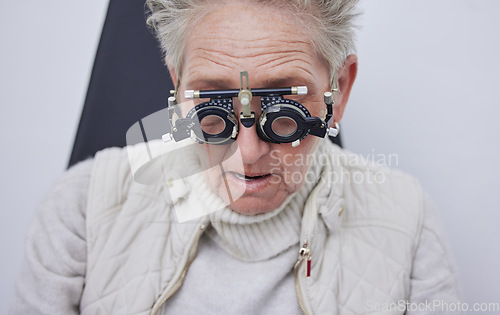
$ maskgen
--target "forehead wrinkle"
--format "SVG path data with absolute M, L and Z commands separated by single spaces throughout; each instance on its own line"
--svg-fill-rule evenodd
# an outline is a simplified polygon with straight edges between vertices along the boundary
M 315 76 L 311 69 L 313 68 L 313 64 L 308 55 L 304 53 L 299 53 L 287 56 L 289 58 L 279 57 L 268 60 L 264 60 L 260 62 L 256 65 L 256 69 L 260 69 L 264 70 L 264 72 L 276 70 L 278 72 L 287 72 L 289 63 L 294 70 L 294 76 L 297 76 L 296 70 L 299 70 L 303 72 L 313 81 L 315 80 Z
M 217 49 L 209 48 L 209 46 L 203 47 L 192 47 L 191 51 L 193 55 L 199 54 L 203 56 L 209 55 L 220 56 L 224 56 L 232 58 L 248 58 L 278 55 L 284 55 L 289 54 L 293 55 L 298 54 L 302 54 L 306 55 L 310 52 L 298 49 L 296 46 L 288 48 L 284 48 L 276 46 L 271 46 L 251 47 L 247 45 L 246 47 L 239 49 L 235 52 L 230 53 L 231 49 L 227 49 L 219 44 Z
M 209 63 L 229 69 L 233 66 L 239 66 L 238 61 L 246 58 L 249 64 L 255 64 L 257 69 L 268 66 L 274 67 L 291 62 L 297 61 L 312 67 L 312 63 L 310 60 L 310 56 L 305 52 L 293 49 L 276 52 L 254 53 L 249 54 L 246 56 L 236 56 L 226 52 L 205 48 L 198 48 L 190 57 L 190 61 L 192 65 L 190 68 L 196 67 L 198 63 L 202 65 L 204 61 L 208 61 Z
M 274 54 L 274 57 L 270 56 L 261 62 L 257 64 L 257 67 L 273 66 L 274 67 L 291 62 L 297 62 L 306 64 L 312 67 L 313 66 L 308 55 L 300 51 L 290 51 L 285 53 L 279 54 Z M 279 56 L 284 54 L 284 56 Z
M 307 54 L 299 51 L 292 51 L 295 53 L 289 53 L 284 56 L 278 56 L 271 59 L 269 58 L 262 60 L 261 55 L 256 55 L 253 60 L 249 60 L 246 70 L 250 71 L 251 81 L 257 81 L 257 85 L 262 85 L 258 79 L 260 72 L 267 82 L 270 76 L 278 79 L 284 77 L 279 74 L 289 72 L 287 64 L 291 64 L 291 68 L 295 69 L 293 76 L 301 80 L 296 81 L 314 82 L 319 79 L 311 72 L 312 62 Z M 241 68 L 241 65 L 236 61 L 244 58 L 232 58 L 220 60 L 220 53 L 214 51 L 211 54 L 201 53 L 200 57 L 192 59 L 188 78 L 188 83 L 192 78 L 197 82 L 196 78 L 206 77 L 207 73 L 215 74 L 214 69 L 209 65 L 215 65 L 231 71 L 223 71 L 215 75 L 228 82 L 234 82 L 235 88 L 239 80 L 239 76 L 235 75 L 232 70 Z M 206 55 L 214 55 L 215 60 Z M 253 74 L 251 69 L 257 70 Z M 292 77 L 288 73 L 285 77 Z M 296 71 L 302 72 L 298 75 Z M 200 49 L 203 53 L 205 50 Z M 305 84 L 309 86 L 312 84 Z M 274 56 L 277 54 L 271 54 Z
M 229 62 L 224 63 L 224 62 L 217 60 L 221 58 L 210 58 L 209 54 L 205 54 L 202 52 L 199 57 L 195 56 L 193 56 L 198 58 L 199 59 L 194 59 L 190 62 L 194 65 L 191 67 L 195 67 L 197 66 L 196 64 L 198 63 L 202 65 L 203 65 L 204 61 L 207 61 L 209 63 L 229 69 L 231 69 L 231 65 L 228 64 Z M 214 54 L 214 57 L 216 57 L 216 54 Z
M 202 32 L 194 33 L 188 43 L 188 48 L 196 49 L 203 48 L 214 51 L 237 51 L 232 55 L 236 57 L 245 56 L 246 51 L 252 50 L 268 52 L 272 52 L 290 50 L 302 50 L 313 53 L 313 49 L 311 43 L 305 34 L 291 36 L 290 32 L 283 32 L 279 31 L 270 32 L 266 35 L 253 38 L 249 36 L 242 36 L 242 34 L 236 34 L 224 35 L 224 32 L 217 33 L 213 33 L 206 35 Z M 218 50 L 210 49 L 212 47 L 217 47 Z
M 202 48 L 200 48 L 191 56 L 190 61 L 192 65 L 191 68 L 195 67 L 199 64 L 203 64 L 204 61 L 208 61 L 208 63 L 230 69 L 234 66 L 240 66 L 239 61 L 244 60 L 248 62 L 248 64 L 255 64 L 255 68 L 262 68 L 268 66 L 273 68 L 287 63 L 294 62 L 304 63 L 306 65 L 312 67 L 313 65 L 308 54 L 299 50 L 290 50 L 277 52 L 255 53 L 249 54 L 246 56 L 235 56 L 229 53 Z
M 234 68 L 232 67 L 238 66 L 234 59 L 235 58 L 226 58 L 230 54 L 223 53 L 219 51 L 201 47 L 192 50 L 188 57 L 188 62 L 191 72 L 202 71 L 198 68 L 209 68 L 210 71 L 214 71 L 213 70 L 210 65 L 215 65 L 230 70 Z

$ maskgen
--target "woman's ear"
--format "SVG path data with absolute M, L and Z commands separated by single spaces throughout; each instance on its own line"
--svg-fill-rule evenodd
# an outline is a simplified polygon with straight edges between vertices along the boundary
M 352 87 L 356 77 L 357 73 L 357 68 L 358 64 L 356 55 L 352 54 L 345 59 L 342 67 L 337 71 L 338 85 L 339 90 L 337 93 L 334 109 L 334 121 L 338 123 L 342 118 L 350 93 Z
M 169 60 L 169 58 L 167 55 L 165 58 L 165 63 L 167 67 L 170 77 L 173 83 L 175 89 L 177 90 L 178 78 L 176 72 L 176 70 L 172 65 Z

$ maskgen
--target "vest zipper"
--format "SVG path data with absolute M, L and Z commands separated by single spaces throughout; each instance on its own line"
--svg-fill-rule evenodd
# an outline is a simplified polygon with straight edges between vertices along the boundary
M 187 274 L 187 272 L 195 258 L 198 250 L 199 242 L 204 231 L 206 226 L 204 223 L 198 229 L 194 245 L 191 250 L 190 256 L 186 265 L 185 266 L 176 282 L 169 291 L 165 297 L 164 297 L 153 311 L 151 314 L 156 315 L 166 301 L 174 294 L 180 289 Z
M 298 303 L 304 315 L 310 314 L 306 311 L 304 303 L 304 298 L 302 292 L 300 288 L 299 273 L 300 267 L 305 259 L 308 263 L 306 270 L 306 276 L 308 277 L 310 274 L 310 267 L 311 257 L 309 249 L 306 240 L 299 252 L 299 257 L 294 267 L 294 271 L 295 285 Z
M 312 233 L 315 227 L 318 214 L 316 206 L 317 198 L 320 190 L 325 186 L 325 182 L 321 181 L 318 186 L 314 188 L 307 203 L 306 204 L 303 216 L 307 219 L 303 225 L 303 233 L 300 237 L 305 240 L 299 251 L 299 257 L 294 267 L 295 284 L 297 297 L 300 308 L 305 315 L 309 314 L 304 304 L 304 298 L 300 289 L 299 270 L 305 260 L 307 264 L 305 268 L 305 277 L 309 277 L 311 272 L 311 251 L 308 242 L 312 237 Z

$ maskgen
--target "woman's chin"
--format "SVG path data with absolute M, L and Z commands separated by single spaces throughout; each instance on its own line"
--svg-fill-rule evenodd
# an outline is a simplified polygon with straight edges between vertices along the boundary
M 248 196 L 243 196 L 230 204 L 228 206 L 231 210 L 240 214 L 245 215 L 253 215 L 264 214 L 272 211 L 280 207 L 285 200 L 286 196 L 281 197 L 277 195 L 271 200 L 261 198 Z

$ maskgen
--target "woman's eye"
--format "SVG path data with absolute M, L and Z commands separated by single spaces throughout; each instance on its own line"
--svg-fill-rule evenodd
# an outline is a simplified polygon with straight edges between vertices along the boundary
M 215 135 L 219 134 L 225 130 L 226 124 L 224 120 L 219 116 L 215 115 L 210 115 L 205 117 L 201 120 L 200 125 L 201 128 L 205 133 Z

